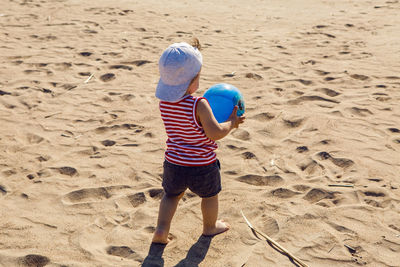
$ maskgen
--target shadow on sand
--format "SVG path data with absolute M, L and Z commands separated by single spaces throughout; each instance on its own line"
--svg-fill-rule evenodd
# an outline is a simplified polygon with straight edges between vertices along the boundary
M 212 237 L 208 237 L 202 235 L 192 246 L 189 250 L 185 258 L 183 259 L 176 265 L 173 267 L 197 267 L 205 258 L 211 243 Z M 152 243 L 150 247 L 149 252 L 147 256 L 144 260 L 142 266 L 145 267 L 164 267 L 164 260 L 162 257 L 166 245 Z

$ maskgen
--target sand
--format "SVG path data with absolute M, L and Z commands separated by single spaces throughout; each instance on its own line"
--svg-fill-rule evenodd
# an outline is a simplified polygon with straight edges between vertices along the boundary
M 400 34 L 400 1 L 317 0 L 259 1 L 154 1 L 3 0 L 0 18 L 0 266 L 140 266 L 143 262 L 163 266 L 294 266 L 287 258 L 253 235 L 241 215 L 241 209 L 252 224 L 310 266 L 400 266 Z M 171 241 L 160 256 L 148 254 L 162 192 L 161 181 L 163 156 L 166 137 L 154 93 L 158 78 L 158 59 L 163 49 L 173 42 L 188 41 L 195 35 L 203 45 L 204 63 L 198 95 L 202 95 L 211 85 L 222 82 L 233 84 L 241 90 L 246 102 L 246 122 L 221 141 L 217 153 L 222 165 L 222 191 L 220 195 L 220 217 L 231 223 L 231 230 L 212 239 L 201 237 L 200 199 L 189 192 L 183 197 L 172 223 Z

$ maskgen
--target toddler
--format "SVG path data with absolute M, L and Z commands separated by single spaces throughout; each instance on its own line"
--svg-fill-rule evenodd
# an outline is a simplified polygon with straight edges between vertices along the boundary
M 157 225 L 152 242 L 164 244 L 168 243 L 168 236 L 171 222 L 180 199 L 188 188 L 202 198 L 201 207 L 203 218 L 203 236 L 214 236 L 228 230 L 231 226 L 222 220 L 218 220 L 218 194 L 221 190 L 220 165 L 215 152 L 218 146 L 215 141 L 225 137 L 232 130 L 244 122 L 245 117 L 236 115 L 238 107 L 236 106 L 226 122 L 218 123 L 213 114 L 210 106 L 205 98 L 192 96 L 199 87 L 199 83 L 202 64 L 202 56 L 199 42 L 196 38 L 192 45 L 183 42 L 170 45 L 162 54 L 159 61 L 160 79 L 156 91 L 156 97 L 160 99 L 159 108 L 168 138 L 166 142 L 167 146 L 165 154 L 163 177 L 162 185 L 165 193 L 160 204 Z

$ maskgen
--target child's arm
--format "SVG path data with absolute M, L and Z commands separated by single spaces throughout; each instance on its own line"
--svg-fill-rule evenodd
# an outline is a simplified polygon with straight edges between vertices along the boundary
M 231 130 L 235 128 L 238 128 L 239 124 L 243 123 L 245 119 L 245 115 L 238 117 L 236 113 L 237 113 L 238 107 L 236 106 L 227 121 L 222 123 L 218 123 L 213 114 L 210 106 L 205 99 L 201 99 L 197 105 L 196 114 L 196 118 L 200 123 L 204 130 L 207 137 L 214 141 L 221 139 L 227 135 L 228 135 Z

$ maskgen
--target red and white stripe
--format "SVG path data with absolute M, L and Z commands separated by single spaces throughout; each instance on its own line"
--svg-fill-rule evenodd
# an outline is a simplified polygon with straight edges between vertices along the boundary
M 218 148 L 217 144 L 206 136 L 204 131 L 196 119 L 195 113 L 197 104 L 201 97 L 194 97 L 189 95 L 177 102 L 160 101 L 159 107 L 168 138 L 166 142 L 167 146 L 167 149 L 165 153 L 165 159 L 171 163 L 186 166 L 201 166 L 210 164 L 217 160 L 214 150 Z

